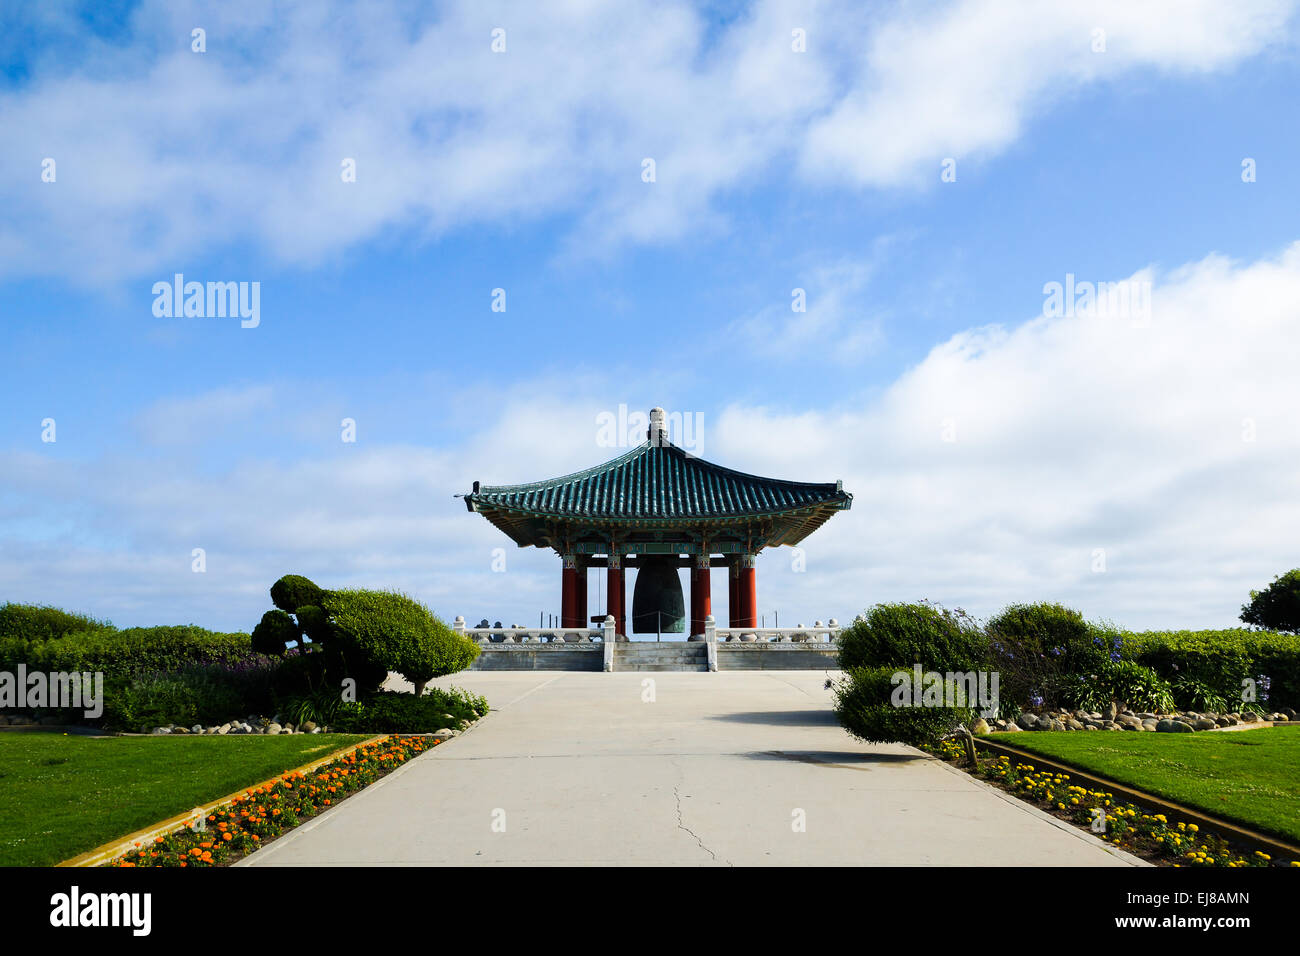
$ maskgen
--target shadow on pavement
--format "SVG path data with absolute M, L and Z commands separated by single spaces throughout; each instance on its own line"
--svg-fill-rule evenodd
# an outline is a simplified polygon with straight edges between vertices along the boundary
M 732 712 L 714 715 L 712 719 L 743 723 L 789 726 L 839 726 L 834 714 L 830 709 L 812 709 L 808 710 L 795 710 Z

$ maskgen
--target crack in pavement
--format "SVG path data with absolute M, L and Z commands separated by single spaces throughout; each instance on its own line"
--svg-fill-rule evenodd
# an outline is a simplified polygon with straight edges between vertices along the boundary
M 699 847 L 708 853 L 715 862 L 719 861 L 717 855 L 703 843 L 702 838 L 683 824 L 682 806 L 679 786 L 674 786 L 673 790 L 676 802 L 677 827 L 685 832 L 695 839 Z M 729 866 L 734 865 L 727 861 L 722 861 Z

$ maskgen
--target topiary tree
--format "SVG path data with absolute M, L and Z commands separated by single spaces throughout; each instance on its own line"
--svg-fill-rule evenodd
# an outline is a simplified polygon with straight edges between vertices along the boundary
M 422 694 L 429 679 L 465 669 L 479 653 L 477 644 L 454 632 L 419 602 L 400 592 L 355 589 L 332 591 L 325 596 L 324 608 L 346 649 L 359 653 L 369 663 L 399 673 L 414 685 L 416 696 Z
M 277 608 L 267 611 L 250 635 L 253 649 L 258 652 L 271 656 L 281 657 L 285 655 L 288 643 L 298 642 L 300 634 L 299 627 L 288 613 Z
M 272 601 L 276 608 L 291 614 L 301 607 L 310 606 L 320 607 L 323 603 L 326 592 L 309 579 L 301 575 L 289 574 L 283 576 L 272 585 L 270 591 Z
M 319 605 L 305 605 L 297 608 L 294 613 L 300 633 L 314 644 L 322 645 L 327 644 L 330 636 L 330 622 L 328 616 Z
M 1300 567 L 1278 576 L 1262 591 L 1250 591 L 1250 601 L 1241 608 L 1240 620 L 1248 625 L 1268 630 L 1294 634 L 1300 632 Z

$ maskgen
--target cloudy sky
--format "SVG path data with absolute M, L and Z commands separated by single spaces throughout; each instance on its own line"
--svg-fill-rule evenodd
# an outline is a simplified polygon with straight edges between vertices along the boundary
M 1053 599 L 1132 628 L 1231 626 L 1248 591 L 1300 562 L 1300 150 L 1296 2 L 1262 0 L 672 3 L 189 3 L 6 4 L 0 20 L 0 599 L 52 603 L 129 624 L 184 623 L 248 630 L 268 605 L 267 586 L 290 570 L 329 586 L 400 587 L 445 615 L 529 623 L 559 608 L 559 560 L 512 544 L 453 497 L 473 483 L 516 483 L 563 474 L 615 456 L 597 419 L 660 405 L 698 425 L 691 443 L 704 457 L 741 470 L 800 480 L 843 481 L 854 505 L 806 541 L 801 562 L 786 548 L 759 558 L 759 605 L 769 624 L 849 617 L 876 602 L 929 598 L 985 616 L 1012 601 Z M 161 316 L 154 284 L 191 281 L 258 283 L 256 327 L 238 317 Z M 1109 308 L 1082 292 L 1112 282 Z M 592 612 L 603 609 L 604 591 L 592 573 Z

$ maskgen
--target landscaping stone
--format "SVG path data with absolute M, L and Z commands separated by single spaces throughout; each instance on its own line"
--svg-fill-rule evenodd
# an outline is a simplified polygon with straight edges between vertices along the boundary
M 990 727 L 986 720 L 981 718 L 975 720 L 970 731 L 974 734 L 986 734 L 990 732 Z
M 1204 717 L 1194 721 L 1192 724 L 1193 729 L 1199 731 L 1214 729 L 1217 725 L 1215 720 Z
M 1023 732 L 1021 727 L 1013 721 L 1007 723 L 1006 727 L 1004 728 L 1005 732 Z
M 1037 716 L 1026 712 L 1019 715 L 1014 722 L 1023 730 L 1029 730 L 1034 728 L 1037 723 Z
M 318 731 L 318 725 L 313 721 L 308 720 L 303 723 L 300 728 L 303 733 L 313 733 Z
M 279 723 L 273 721 L 266 727 L 265 732 L 272 735 L 278 735 L 283 728 Z

